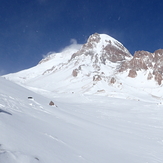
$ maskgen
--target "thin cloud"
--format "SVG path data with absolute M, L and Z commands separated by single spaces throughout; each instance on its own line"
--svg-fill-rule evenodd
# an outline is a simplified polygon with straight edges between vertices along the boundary
M 48 54 L 43 55 L 43 59 L 49 57 L 51 55 L 57 53 L 55 52 L 51 52 L 53 51 L 46 53 Z
M 77 40 L 75 39 L 71 39 L 70 42 L 72 44 L 77 44 Z
M 62 49 L 61 52 L 62 52 L 69 49 L 74 49 L 79 50 L 81 48 L 82 44 L 78 44 L 76 39 L 71 39 L 70 42 L 71 44 Z
M 6 71 L 2 69 L 0 71 L 0 76 L 7 74 L 6 73 Z
M 70 45 L 67 46 L 61 49 L 58 53 L 59 53 L 69 50 L 73 49 L 78 50 L 81 48 L 82 44 L 78 44 L 76 39 L 71 39 L 70 41 Z M 43 55 L 43 58 L 45 58 L 53 54 L 57 54 L 56 53 L 55 51 L 51 51 L 49 52 L 45 55 Z

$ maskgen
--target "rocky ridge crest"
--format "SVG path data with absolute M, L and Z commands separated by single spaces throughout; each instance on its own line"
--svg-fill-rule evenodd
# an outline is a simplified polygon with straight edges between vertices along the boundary
M 155 79 L 156 82 L 160 85 L 162 84 L 162 80 L 163 80 L 162 76 L 163 72 L 163 49 L 158 49 L 160 50 L 157 50 L 153 53 L 152 53 L 145 51 L 136 51 L 134 54 L 133 58 L 130 60 L 123 62 L 122 63 L 119 69 L 119 72 L 123 72 L 127 70 L 129 70 L 129 72 L 128 76 L 134 78 L 137 76 L 137 72 L 140 71 L 144 71 L 148 73 L 147 78 L 147 80 Z

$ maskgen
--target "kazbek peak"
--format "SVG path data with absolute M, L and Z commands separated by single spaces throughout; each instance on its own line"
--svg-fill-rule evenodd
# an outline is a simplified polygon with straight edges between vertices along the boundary
M 95 33 L 91 35 L 88 39 L 86 43 L 81 46 L 80 49 L 71 49 L 58 53 L 51 54 L 40 61 L 38 65 L 29 69 L 21 71 L 17 73 L 5 75 L 6 78 L 13 81 L 33 87 L 38 87 L 49 91 L 70 92 L 98 92 L 104 90 L 106 90 L 101 92 L 106 92 L 110 90 L 110 86 L 115 88 L 122 89 L 127 85 L 131 85 L 132 86 L 133 82 L 137 84 L 133 87 L 144 87 L 149 86 L 156 87 L 162 84 L 163 64 L 163 50 L 158 50 L 152 53 L 145 51 L 136 51 L 133 57 L 128 50 L 120 42 L 108 35 Z M 144 86 L 143 83 L 147 83 Z
M 126 48 L 118 41 L 110 36 L 105 34 L 100 34 L 96 33 L 92 35 L 88 38 L 88 39 L 87 43 L 83 45 L 81 49 L 77 52 L 72 55 L 71 59 L 72 59 L 81 55 L 83 55 L 88 56 L 88 55 L 92 57 L 93 60 L 94 56 L 97 63 L 98 61 L 104 64 L 105 64 L 105 62 L 109 61 L 113 62 L 122 61 L 128 58 L 131 58 L 132 56 Z

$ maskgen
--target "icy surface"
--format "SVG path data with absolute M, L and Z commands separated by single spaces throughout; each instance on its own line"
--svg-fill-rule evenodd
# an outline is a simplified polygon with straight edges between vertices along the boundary
M 0 78 L 0 156 L 0 163 L 100 163 L 104 163 L 108 162 L 113 163 L 163 163 L 163 117 L 162 119 L 163 109 L 162 101 L 156 98 L 152 98 L 146 94 L 138 94 L 135 91 L 135 96 L 143 97 L 142 100 L 135 99 L 126 93 L 122 95 L 116 93 L 111 97 L 94 95 L 68 94 L 57 94 L 35 89 L 36 92 L 41 92 L 44 96 L 37 94 L 19 86 L 2 78 Z M 50 107 L 49 103 L 51 100 L 56 104 Z M 124 97 L 119 99 L 118 95 Z

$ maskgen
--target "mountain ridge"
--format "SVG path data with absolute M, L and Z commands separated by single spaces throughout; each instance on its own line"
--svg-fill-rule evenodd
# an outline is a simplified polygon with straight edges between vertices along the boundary
M 32 87 L 36 87 L 42 89 L 50 91 L 63 92 L 70 92 L 93 93 L 101 93 L 107 94 L 111 91 L 121 91 L 122 89 L 126 89 L 126 87 L 133 87 L 140 90 L 145 89 L 149 94 L 149 88 L 153 89 L 157 92 L 158 88 L 162 87 L 162 79 L 163 67 L 162 63 L 163 57 L 163 50 L 161 49 L 157 50 L 153 53 L 145 51 L 136 51 L 133 57 L 130 53 L 120 42 L 108 35 L 95 33 L 89 37 L 86 43 L 79 48 L 73 49 L 68 49 L 60 53 L 54 53 L 46 57 L 40 61 L 38 65 L 30 69 L 24 70 L 17 73 L 5 75 L 4 77 L 17 83 Z M 155 92 L 154 95 L 157 95 Z

